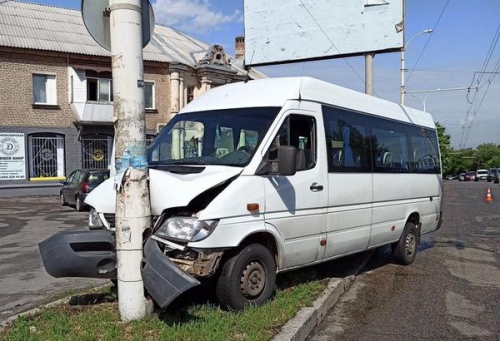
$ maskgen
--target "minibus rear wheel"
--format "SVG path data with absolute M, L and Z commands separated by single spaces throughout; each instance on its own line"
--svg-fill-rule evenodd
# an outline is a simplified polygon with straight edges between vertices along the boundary
M 276 276 L 276 267 L 274 258 L 269 249 L 260 244 L 250 244 L 237 253 L 232 254 L 224 263 L 217 281 L 216 288 L 216 295 L 222 307 L 233 310 L 242 310 L 246 307 L 254 305 L 259 305 L 267 301 L 273 295 Z
M 418 231 L 415 224 L 409 221 L 406 224 L 402 234 L 399 241 L 392 245 L 392 251 L 393 257 L 396 263 L 403 265 L 408 265 L 414 262 L 417 253 L 419 237 L 418 235 Z

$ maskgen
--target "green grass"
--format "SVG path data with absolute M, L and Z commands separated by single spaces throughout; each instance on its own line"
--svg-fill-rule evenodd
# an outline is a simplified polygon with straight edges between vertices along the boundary
M 171 340 L 268 340 L 279 331 L 280 327 L 296 314 L 301 307 L 310 306 L 319 293 L 323 291 L 326 285 L 326 279 L 312 279 L 303 271 L 279 276 L 278 287 L 275 297 L 263 306 L 250 308 L 242 312 L 230 312 L 222 310 L 214 303 L 188 302 L 191 298 L 178 300 L 164 312 L 159 314 L 155 313 L 141 320 L 128 323 L 120 322 L 117 303 L 113 292 L 109 289 L 96 293 L 87 294 L 71 298 L 80 305 L 63 305 L 47 309 L 32 317 L 21 317 L 10 327 L 0 334 L 0 340 L 24 341 L 29 340 Z

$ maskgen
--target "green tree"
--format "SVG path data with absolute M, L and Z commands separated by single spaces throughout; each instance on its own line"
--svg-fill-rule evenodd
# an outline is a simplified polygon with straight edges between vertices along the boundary
M 478 168 L 488 168 L 486 169 L 500 167 L 500 163 L 498 163 L 500 156 L 500 150 L 499 146 L 498 146 L 493 143 L 486 143 L 478 146 L 477 148 Z
M 435 122 L 437 131 L 440 149 L 441 158 L 442 166 L 442 170 L 443 174 L 452 174 L 450 171 L 450 154 L 451 150 L 450 145 L 450 135 L 446 134 L 444 125 L 443 127 L 437 122 Z

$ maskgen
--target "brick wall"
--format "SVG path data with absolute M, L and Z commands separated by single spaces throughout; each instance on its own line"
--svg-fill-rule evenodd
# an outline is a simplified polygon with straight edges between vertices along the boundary
M 163 67 L 155 67 L 150 64 L 145 66 L 144 71 L 144 81 L 154 81 L 155 85 L 155 107 L 156 111 L 153 112 L 149 111 L 146 114 L 146 127 L 148 132 L 156 132 L 157 124 L 161 123 L 162 124 L 167 122 L 171 119 L 170 110 L 170 98 L 171 94 L 170 87 L 170 81 L 169 70 L 165 63 Z
M 72 121 L 76 120 L 68 104 L 68 80 L 66 63 L 66 59 L 62 57 L 48 56 L 23 55 L 15 53 L 9 53 L 0 50 L 0 84 L 2 84 L 2 91 L 0 91 L 0 106 L 1 122 L 2 126 L 25 127 L 55 127 L 66 128 L 73 127 Z M 57 97 L 57 107 L 49 106 L 45 107 L 41 106 L 33 106 L 33 84 L 32 73 L 47 73 L 56 75 Z

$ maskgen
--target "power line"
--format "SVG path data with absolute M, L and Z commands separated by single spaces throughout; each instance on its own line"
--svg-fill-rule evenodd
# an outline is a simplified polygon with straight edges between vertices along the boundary
M 315 18 L 309 10 L 302 0 L 299 0 L 302 5 L 316 24 L 318 27 L 329 41 L 331 45 L 335 48 L 338 53 L 341 54 L 340 50 L 338 49 L 334 43 L 330 38 L 323 28 Z M 344 58 L 343 59 L 348 65 L 351 69 L 362 82 L 365 83 L 365 81 L 357 72 L 353 67 L 347 60 L 348 59 Z
M 492 72 L 486 72 L 487 68 L 495 50 L 500 36 L 500 23 L 496 30 L 489 48 L 482 66 L 481 71 L 474 73 L 471 83 L 471 87 L 478 73 L 477 87 L 471 102 L 469 99 L 469 93 L 467 93 L 466 98 L 469 103 L 470 104 L 465 116 L 464 126 L 462 130 L 461 142 L 461 146 L 465 147 L 469 137 L 473 123 L 484 100 L 492 82 L 500 69 L 500 57 L 499 59 L 494 67 Z M 481 82 L 485 74 L 490 74 L 487 81 L 487 87 L 478 105 L 473 109 L 479 94 L 479 89 L 484 86 Z M 471 113 L 473 110 L 473 115 L 470 123 L 467 125 Z
M 433 28 L 433 30 L 430 35 L 425 44 L 416 62 L 410 72 L 404 84 L 406 85 L 409 80 L 410 79 L 414 69 L 416 68 L 420 60 L 430 41 L 445 11 L 449 4 L 450 0 L 447 0 L 447 1 L 440 14 L 436 23 Z

